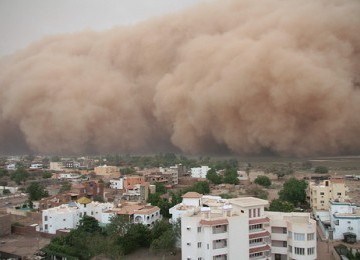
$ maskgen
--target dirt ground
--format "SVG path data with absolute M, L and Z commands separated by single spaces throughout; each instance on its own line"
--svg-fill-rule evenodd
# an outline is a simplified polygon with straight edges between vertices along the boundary
M 2 237 L 0 238 L 1 242 L 0 247 L 0 251 L 21 256 L 24 257 L 30 257 L 36 253 L 41 248 L 50 243 L 50 239 L 48 238 L 44 238 L 39 236 L 37 237 L 28 236 L 10 235 L 11 236 Z

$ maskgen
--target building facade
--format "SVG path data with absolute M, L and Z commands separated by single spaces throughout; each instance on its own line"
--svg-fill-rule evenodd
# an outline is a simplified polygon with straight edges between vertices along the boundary
M 206 178 L 207 172 L 212 168 L 210 168 L 207 166 L 203 166 L 199 167 L 191 168 L 191 177 L 196 178 Z
M 316 248 L 316 222 L 310 218 L 310 213 L 291 213 L 267 212 L 263 209 L 268 205 L 268 201 L 256 198 L 248 197 L 225 200 L 215 196 L 198 196 L 202 194 L 191 193 L 183 195 L 183 202 L 170 209 L 173 216 L 172 221 L 176 221 L 177 217 L 181 219 L 181 244 L 183 260 L 234 259 L 316 259 L 317 255 Z
M 335 200 L 344 202 L 350 198 L 345 194 L 348 192 L 348 188 L 345 184 L 344 179 L 340 178 L 335 179 L 325 180 L 319 183 L 314 182 L 310 182 L 309 189 L 310 205 L 314 212 L 323 210 L 325 211 L 329 210 L 330 202 Z
M 98 166 L 94 168 L 94 171 L 96 175 L 103 175 L 118 174 L 119 172 L 119 168 L 115 166 L 110 166 L 104 165 L 102 166 Z
M 352 203 L 336 202 L 330 202 L 330 208 L 329 212 L 330 216 L 330 221 L 332 236 L 330 231 L 330 238 L 336 240 L 340 240 L 344 239 L 344 234 L 351 233 L 355 234 L 358 242 L 360 239 L 360 208 Z
M 73 229 L 77 227 L 81 218 L 86 215 L 91 216 L 98 220 L 101 224 L 103 220 L 102 214 L 107 211 L 111 210 L 113 207 L 113 203 L 105 203 L 93 202 L 89 199 L 83 197 L 75 202 L 71 202 L 67 204 L 60 205 L 60 206 L 48 209 L 42 211 L 42 228 L 43 232 L 52 234 L 56 234 L 56 231 L 60 229 Z

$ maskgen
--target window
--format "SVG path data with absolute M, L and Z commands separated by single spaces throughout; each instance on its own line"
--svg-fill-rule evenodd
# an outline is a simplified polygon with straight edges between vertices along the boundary
M 221 255 L 217 255 L 213 257 L 213 260 L 227 260 L 227 254 L 223 254 Z
M 198 233 L 201 233 L 201 227 L 198 227 L 197 230 Z
M 189 246 L 192 244 L 189 242 L 186 244 Z
M 251 230 L 262 229 L 262 224 L 254 224 L 256 225 L 252 225 L 248 228 Z
M 66 219 L 63 219 L 63 221 L 66 221 Z
M 287 228 L 285 227 L 283 227 L 282 232 L 284 234 L 288 233 L 287 232 Z
M 45 224 L 44 227 L 45 230 L 49 229 L 48 228 L 48 224 Z
M 198 260 L 202 260 L 202 257 L 198 257 Z
M 256 238 L 258 239 L 253 239 L 249 241 L 250 246 L 252 244 L 261 243 L 262 242 L 262 238 Z
M 253 209 L 253 217 L 256 217 L 256 209 Z
M 314 233 L 308 233 L 307 236 L 307 240 L 314 240 L 315 236 Z
M 198 242 L 197 244 L 198 248 L 201 248 L 201 242 Z
M 288 252 L 292 253 L 292 246 L 290 244 L 288 247 Z
M 259 253 L 254 253 L 250 254 L 250 258 L 260 257 L 263 256 L 263 252 L 257 252 Z
M 48 216 L 45 216 L 44 219 L 44 221 L 47 221 L 48 220 Z
M 252 218 L 252 212 L 250 208 L 249 211 L 249 218 Z
M 313 247 L 309 248 L 307 248 L 307 255 L 313 255 L 315 251 L 315 248 Z
M 288 231 L 288 238 L 290 238 L 291 240 L 292 236 L 292 231 Z
M 295 250 L 295 254 L 300 255 L 305 255 L 305 250 L 306 249 L 302 248 L 295 247 L 294 250 L 295 248 L 294 252 Z
M 260 208 L 257 209 L 258 213 L 258 217 L 260 217 Z
M 91 211 L 91 215 L 94 215 L 94 213 L 95 212 Z
M 294 240 L 300 241 L 304 241 L 305 239 L 305 234 L 303 233 L 294 233 Z
M 285 247 L 286 249 L 287 245 L 287 241 L 282 241 L 283 243 L 283 247 Z
M 320 195 L 324 195 L 324 192 L 320 192 Z
M 339 196 L 343 195 L 342 194 L 341 192 L 336 194 Z
M 322 204 L 324 204 L 324 201 L 322 200 L 319 202 Z

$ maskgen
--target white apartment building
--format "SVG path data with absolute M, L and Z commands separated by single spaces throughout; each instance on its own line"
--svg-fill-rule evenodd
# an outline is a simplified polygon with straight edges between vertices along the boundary
M 360 207 L 350 203 L 338 202 L 330 202 L 330 208 L 329 212 L 330 216 L 330 222 L 332 233 L 332 239 L 339 240 L 344 239 L 344 234 L 349 232 L 355 234 L 358 242 L 360 239 Z M 331 231 L 330 233 L 330 239 L 331 237 Z
M 125 178 L 121 177 L 118 179 L 114 179 L 110 180 L 110 188 L 115 189 L 121 190 L 124 189 L 124 179 Z
M 335 179 L 325 180 L 320 183 L 318 183 L 311 181 L 309 185 L 309 189 L 310 205 L 314 212 L 324 210 L 326 211 L 329 210 L 330 202 L 335 200 L 344 202 L 350 198 L 345 193 L 349 191 L 347 186 L 345 184 L 344 179 L 340 178 Z
M 294 212 L 290 213 L 276 212 L 265 212 L 266 216 L 270 219 L 271 247 L 271 259 L 277 259 L 281 260 L 292 259 L 316 259 L 317 255 L 316 225 L 316 221 L 310 218 L 309 213 L 302 213 Z
M 75 202 L 71 202 L 68 204 L 64 204 L 60 206 L 48 209 L 42 211 L 42 231 L 52 234 L 56 234 L 56 230 L 63 229 L 71 229 L 76 228 L 81 218 L 86 215 L 91 216 L 98 220 L 100 223 L 104 223 L 103 213 L 112 209 L 114 204 L 110 203 L 105 203 L 93 202 L 89 199 L 85 198 L 82 198 Z
M 203 166 L 199 167 L 191 168 L 191 177 L 196 178 L 206 178 L 207 172 L 212 168 L 210 168 L 207 166 Z
M 179 216 L 181 220 L 181 244 L 183 260 L 234 259 L 316 259 L 317 255 L 316 248 L 316 222 L 310 218 L 310 213 L 291 213 L 269 212 L 264 211 L 264 207 L 268 205 L 268 201 L 256 198 L 248 197 L 225 200 L 215 196 L 195 196 L 200 194 L 184 194 L 183 202 L 170 209 L 174 222 Z

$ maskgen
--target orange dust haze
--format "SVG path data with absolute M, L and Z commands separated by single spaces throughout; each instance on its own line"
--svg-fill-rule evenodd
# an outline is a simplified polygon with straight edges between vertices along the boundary
M 360 152 L 360 2 L 356 0 L 265 0 L 261 1 L 243 0 L 223 0 L 203 3 L 187 10 L 126 27 L 118 27 L 102 32 L 85 31 L 77 33 L 47 37 L 12 55 L 0 59 L 0 152 L 23 151 L 65 154 L 127 152 L 135 153 L 165 151 L 175 151 L 194 154 L 204 154 L 217 151 L 256 155 L 268 150 L 275 154 L 296 156 L 354 153 Z

